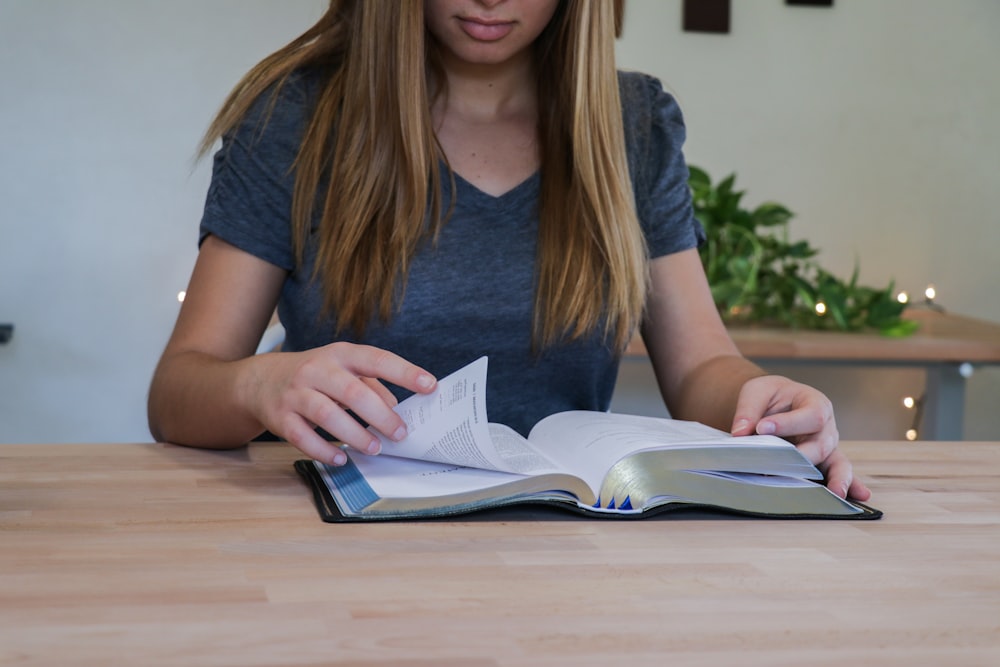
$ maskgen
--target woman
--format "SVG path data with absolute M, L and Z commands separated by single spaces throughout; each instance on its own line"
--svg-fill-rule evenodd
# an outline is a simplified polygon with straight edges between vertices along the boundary
M 178 321 L 153 378 L 149 401 L 150 427 L 156 439 L 206 447 L 236 447 L 269 430 L 317 460 L 341 465 L 345 454 L 317 433 L 317 427 L 352 447 L 375 455 L 380 446 L 359 420 L 398 440 L 406 436 L 405 424 L 391 409 L 400 395 L 434 390 L 435 379 L 486 353 L 491 358 L 487 396 L 490 418 L 525 432 L 544 415 L 567 409 L 607 410 L 622 349 L 641 328 L 665 402 L 673 415 L 741 433 L 772 433 L 789 438 L 824 471 L 831 491 L 863 500 L 870 495 L 840 451 L 830 402 L 816 390 L 764 372 L 738 354 L 714 308 L 695 246 L 703 236 L 692 212 L 681 148 L 685 129 L 676 104 L 651 77 L 615 72 L 613 43 L 621 25 L 622 3 L 593 0 L 409 0 L 397 2 L 334 1 L 312 29 L 256 66 L 233 91 L 203 142 L 205 152 L 221 137 L 201 230 L 200 252 Z M 281 353 L 252 355 L 275 305 L 288 334 Z

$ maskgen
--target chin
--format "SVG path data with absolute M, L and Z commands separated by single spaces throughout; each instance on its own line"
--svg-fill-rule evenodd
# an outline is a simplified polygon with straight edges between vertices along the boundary
M 450 54 L 458 61 L 471 65 L 493 66 L 500 65 L 528 55 L 528 50 L 494 43 L 495 44 L 472 44 L 454 49 Z

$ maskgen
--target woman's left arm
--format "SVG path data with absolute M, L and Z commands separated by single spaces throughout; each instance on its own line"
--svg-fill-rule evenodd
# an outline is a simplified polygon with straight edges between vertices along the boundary
M 692 249 L 654 259 L 651 264 L 651 279 L 642 333 L 662 395 L 671 414 L 676 418 L 702 422 L 739 435 L 754 433 L 775 434 L 791 441 L 824 473 L 828 488 L 839 495 L 867 501 L 871 493 L 862 482 L 854 478 L 850 463 L 837 446 L 839 439 L 831 402 L 818 390 L 783 377 L 770 375 L 742 356 L 729 336 L 715 308 L 697 250 Z

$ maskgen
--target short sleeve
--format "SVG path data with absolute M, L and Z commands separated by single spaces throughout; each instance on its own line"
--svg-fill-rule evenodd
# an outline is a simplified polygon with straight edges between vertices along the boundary
M 649 253 L 652 258 L 697 247 L 705 240 L 705 231 L 694 215 L 688 180 L 688 170 L 682 151 L 686 135 L 682 113 L 675 99 L 663 90 L 661 83 L 653 77 L 635 72 L 620 72 L 619 76 L 627 154 L 639 220 L 646 238 Z
M 214 156 L 212 177 L 200 226 L 199 244 L 211 234 L 251 254 L 286 270 L 293 271 L 294 263 L 290 217 L 294 180 L 293 167 L 308 116 L 306 83 L 301 76 L 294 75 L 275 93 L 267 91 L 256 101 L 240 124 L 223 137 L 221 146 Z

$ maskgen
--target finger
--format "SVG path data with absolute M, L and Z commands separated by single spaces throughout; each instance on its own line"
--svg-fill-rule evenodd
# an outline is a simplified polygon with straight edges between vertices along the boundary
M 364 415 L 368 412 L 364 408 L 352 407 L 352 413 L 343 405 L 320 392 L 313 392 L 305 408 L 301 413 L 308 421 L 318 426 L 338 440 L 350 447 L 366 454 L 378 454 L 382 447 L 380 440 L 360 422 L 359 418 L 370 424 L 371 420 Z M 391 419 L 389 432 L 395 434 L 394 440 L 406 435 L 406 428 L 403 420 L 384 403 L 360 380 L 355 377 L 353 385 L 362 387 L 369 396 L 370 401 L 380 406 L 379 417 L 386 413 Z M 352 399 L 355 406 L 366 402 L 356 399 Z
M 773 393 L 759 377 L 749 381 L 742 386 L 738 397 L 731 432 L 735 436 L 749 435 L 756 432 L 760 419 L 766 415 L 770 409 Z
M 394 398 L 388 404 L 382 392 L 373 388 L 371 378 L 361 378 L 342 370 L 327 377 L 319 389 L 339 405 L 314 404 L 309 418 L 318 418 L 317 424 L 328 430 L 328 425 L 336 425 L 340 430 L 336 435 L 354 447 L 354 438 L 361 438 L 353 426 L 344 422 L 343 416 L 349 419 L 359 428 L 363 429 L 357 420 L 346 414 L 345 410 L 349 410 L 360 419 L 396 442 L 406 437 L 407 431 L 405 422 L 392 408 L 396 402 Z M 370 451 L 370 443 L 365 443 L 358 448 L 369 453 L 377 453 L 377 449 Z M 372 434 L 366 432 L 369 439 L 373 438 Z
M 858 500 L 863 502 L 869 500 L 872 494 L 870 489 L 858 478 L 854 475 L 852 466 L 848 458 L 841 450 L 837 450 L 824 462 L 817 467 L 824 473 L 827 487 L 837 495 L 843 498 Z
M 757 424 L 756 433 L 761 434 L 777 435 L 786 437 L 816 433 L 824 429 L 833 417 L 832 410 L 827 408 L 820 401 L 811 401 L 792 410 L 765 415 Z
M 389 438 L 396 441 L 402 440 L 407 434 L 405 422 L 391 408 L 396 405 L 396 398 L 377 380 L 384 380 L 415 392 L 426 393 L 434 389 L 437 381 L 431 374 L 397 355 L 378 347 L 341 343 L 335 343 L 329 347 L 341 361 L 347 373 L 335 373 L 328 377 L 330 396 L 355 413 L 358 417 Z
M 858 478 L 855 476 L 848 490 L 848 497 L 863 502 L 869 500 L 872 494 L 871 490 Z
M 830 402 L 824 397 L 808 399 L 794 409 L 769 415 L 760 420 L 756 428 L 757 434 L 776 435 L 796 442 L 800 450 L 814 463 L 825 460 L 835 449 L 839 441 L 839 435 Z
M 826 460 L 835 452 L 838 442 L 838 438 L 836 434 L 831 434 L 824 432 L 796 444 L 796 446 L 799 450 L 807 459 L 815 464 L 821 463 Z
M 329 397 L 317 390 L 304 394 L 296 395 L 294 404 L 286 406 L 285 415 L 274 432 L 311 457 L 328 464 L 339 465 L 346 463 L 347 457 L 338 444 L 331 443 L 315 431 L 317 425 L 342 443 L 367 454 L 377 454 L 381 448 L 381 443 L 351 415 Z
M 824 474 L 827 488 L 839 497 L 846 499 L 853 483 L 853 470 L 849 461 L 839 449 L 829 456 L 820 467 Z
M 428 393 L 436 387 L 436 380 L 432 374 L 389 351 L 371 346 L 357 345 L 341 343 L 335 343 L 330 347 L 339 348 L 338 353 L 345 367 L 358 376 L 383 380 L 417 393 Z M 339 346 L 351 346 L 348 350 L 341 355 Z
M 398 400 L 396 397 L 386 386 L 376 379 L 367 377 L 362 379 L 389 407 L 394 407 L 398 404 Z
M 774 433 L 779 436 L 791 441 L 806 458 L 816 464 L 826 460 L 836 450 L 840 440 L 840 435 L 837 431 L 837 425 L 832 419 L 823 424 L 819 431 L 810 432 L 807 426 L 797 435 L 795 431 L 803 427 L 791 427 L 787 433 L 780 428 Z M 766 423 L 762 422 L 758 429 Z
M 346 463 L 347 457 L 338 445 L 324 439 L 317 434 L 312 426 L 298 415 L 290 414 L 281 428 L 275 429 L 276 434 L 301 451 L 310 458 L 331 465 L 339 466 Z

